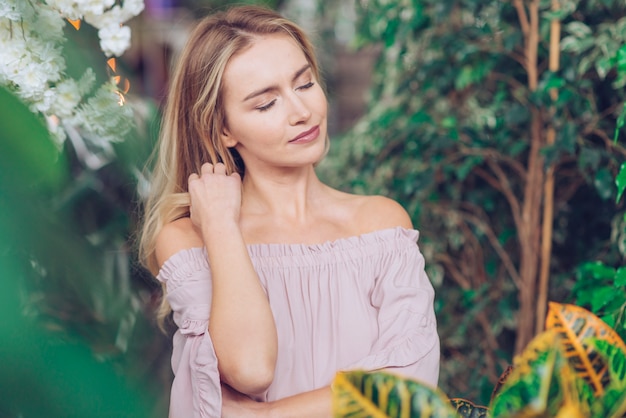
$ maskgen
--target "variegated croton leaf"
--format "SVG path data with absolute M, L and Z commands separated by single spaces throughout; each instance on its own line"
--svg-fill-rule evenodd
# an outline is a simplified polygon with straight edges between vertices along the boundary
M 365 417 L 380 418 L 384 417 L 393 418 L 407 417 L 416 418 L 458 418 L 446 395 L 438 389 L 388 372 L 380 371 L 375 372 L 355 371 L 337 373 L 332 385 L 333 395 L 333 412 L 335 417 L 367 418 Z

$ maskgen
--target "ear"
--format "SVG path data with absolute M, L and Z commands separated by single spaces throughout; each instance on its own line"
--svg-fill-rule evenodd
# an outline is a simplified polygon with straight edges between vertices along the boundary
M 236 146 L 238 142 L 232 135 L 228 128 L 225 127 L 224 126 L 220 135 L 220 139 L 222 142 L 227 148 L 231 148 Z

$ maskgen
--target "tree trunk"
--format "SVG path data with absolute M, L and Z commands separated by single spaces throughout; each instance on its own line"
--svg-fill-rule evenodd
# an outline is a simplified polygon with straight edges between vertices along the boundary
M 540 256 L 541 206 L 544 177 L 543 168 L 543 159 L 539 153 L 543 144 L 542 130 L 543 126 L 541 113 L 539 109 L 532 109 L 531 144 L 529 156 L 527 182 L 525 186 L 520 230 L 518 231 L 520 243 L 520 273 L 521 285 L 519 292 L 518 330 L 515 348 L 516 354 L 520 354 L 533 337 L 535 330 L 535 319 L 536 295 Z
M 520 277 L 521 281 L 519 292 L 518 331 L 515 346 L 515 353 L 520 354 L 533 337 L 535 332 L 536 295 L 540 258 L 540 241 L 542 194 L 544 181 L 543 160 L 540 151 L 544 143 L 543 132 L 543 117 L 540 109 L 533 107 L 531 111 L 530 144 L 527 169 L 527 178 L 524 190 L 521 221 L 518 227 L 518 234 L 520 245 Z M 522 1 L 516 2 L 525 37 L 526 68 L 528 76 L 528 86 L 530 91 L 536 91 L 538 80 L 539 8 L 539 0 L 532 0 L 528 5 L 528 18 Z
M 541 265 L 539 285 L 538 289 L 537 308 L 535 331 L 537 333 L 544 331 L 548 300 L 550 265 L 552 244 L 554 209 L 554 165 L 547 168 L 544 190 L 543 226 L 541 240 Z M 561 24 L 559 19 L 552 19 L 551 24 L 549 58 L 549 70 L 555 72 L 559 70 L 560 52 L 560 42 Z M 546 137 L 547 145 L 553 145 L 555 141 L 556 132 L 554 125 L 550 125 Z M 552 10 L 556 11 L 560 9 L 560 0 L 552 0 Z M 553 87 L 550 91 L 551 100 L 556 101 L 558 97 L 558 92 Z

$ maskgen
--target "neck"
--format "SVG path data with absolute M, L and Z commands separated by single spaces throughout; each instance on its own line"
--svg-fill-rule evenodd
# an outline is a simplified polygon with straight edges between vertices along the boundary
M 304 223 L 311 218 L 326 188 L 318 178 L 312 166 L 287 170 L 280 170 L 270 173 L 246 172 L 243 183 L 243 191 L 242 212 L 258 215 L 277 217 L 294 222 Z

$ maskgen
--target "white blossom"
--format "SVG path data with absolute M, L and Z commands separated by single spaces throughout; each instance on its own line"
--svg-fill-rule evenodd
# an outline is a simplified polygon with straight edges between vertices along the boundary
M 62 40 L 64 35 L 63 30 L 65 23 L 63 17 L 55 10 L 48 8 L 41 8 L 38 14 L 36 24 L 36 31 L 39 33 L 45 33 L 48 40 L 57 41 L 57 42 Z
M 89 69 L 78 80 L 68 76 L 63 51 L 65 20 L 83 20 L 97 29 L 102 51 L 107 57 L 120 55 L 130 47 L 131 30 L 124 23 L 140 13 L 144 7 L 144 0 L 0 0 L 0 83 L 21 98 L 33 112 L 43 115 L 54 139 L 61 145 L 71 131 L 74 136 L 78 131 L 90 148 L 102 150 L 106 154 L 112 151 L 111 142 L 121 141 L 132 126 L 132 111 L 130 106 L 120 106 L 120 93 L 110 79 L 94 91 L 96 78 L 93 70 Z
M 121 55 L 130 46 L 131 32 L 130 28 L 126 26 L 119 27 L 119 25 L 113 24 L 101 28 L 98 32 L 100 39 L 100 45 L 103 51 L 108 57 Z
M 72 79 L 66 79 L 53 88 L 53 90 L 56 95 L 51 111 L 60 118 L 66 118 L 71 116 L 82 98 L 76 81 Z
M 78 7 L 81 12 L 83 16 L 87 14 L 97 15 L 101 15 L 115 3 L 115 0 L 83 0 L 78 3 Z
M 39 99 L 33 103 L 32 108 L 34 108 L 34 111 L 39 112 L 45 114 L 49 112 L 56 98 L 55 92 L 52 90 L 45 90 Z

